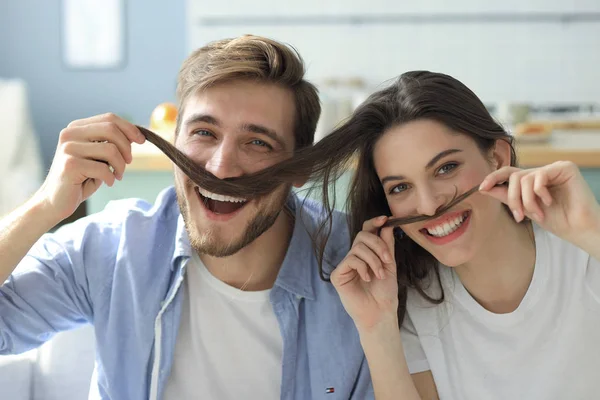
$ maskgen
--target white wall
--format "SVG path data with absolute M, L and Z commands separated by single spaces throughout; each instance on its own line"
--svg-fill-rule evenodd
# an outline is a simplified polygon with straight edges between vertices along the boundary
M 288 42 L 297 48 L 308 64 L 308 77 L 319 82 L 328 77 L 362 77 L 374 85 L 408 70 L 425 69 L 448 73 L 463 81 L 486 102 L 509 101 L 555 102 L 562 101 L 600 101 L 600 0 L 515 0 L 503 1 L 459 0 L 446 3 L 442 1 L 343 0 L 327 1 L 322 0 L 284 1 L 279 0 L 229 1 L 188 0 L 188 51 L 212 40 L 249 33 L 260 34 Z M 596 13 L 586 21 L 568 22 L 546 17 L 585 12 Z M 352 15 L 367 18 L 367 23 L 359 24 L 340 23 L 336 18 Z M 368 17 L 405 17 L 404 21 L 394 23 L 368 22 Z M 430 17 L 466 15 L 474 17 L 470 22 L 457 22 L 451 18 L 436 20 Z M 534 22 L 512 21 L 512 14 L 523 17 L 536 16 L 543 20 Z M 489 21 L 494 16 L 503 20 Z M 327 15 L 330 20 L 318 20 Z M 477 16 L 488 19 L 482 21 Z

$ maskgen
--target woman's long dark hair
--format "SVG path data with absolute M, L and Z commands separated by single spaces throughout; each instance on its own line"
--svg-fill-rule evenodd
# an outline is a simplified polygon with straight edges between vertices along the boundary
M 375 170 L 373 156 L 374 146 L 384 133 L 393 127 L 417 120 L 431 120 L 441 123 L 459 134 L 466 134 L 474 140 L 483 154 L 487 156 L 498 140 L 504 140 L 511 145 L 511 165 L 516 165 L 516 156 L 513 146 L 513 138 L 492 117 L 482 102 L 472 91 L 459 81 L 447 75 L 425 71 L 414 71 L 403 74 L 389 86 L 373 94 L 357 109 L 349 120 L 332 135 L 345 135 L 352 141 L 359 136 L 361 145 L 357 150 L 358 160 L 349 192 L 346 208 L 352 239 L 361 230 L 364 221 L 382 215 L 391 215 L 384 191 Z M 430 253 L 408 238 L 395 240 L 395 253 L 399 286 L 399 322 L 403 321 L 405 310 L 407 289 L 412 288 L 431 303 L 438 304 L 444 300 L 444 293 L 441 287 L 438 262 Z M 426 291 L 426 286 L 433 276 L 440 284 L 441 294 L 437 297 L 431 297 Z M 328 180 L 328 173 L 323 174 L 325 188 L 332 184 Z
M 382 215 L 391 215 L 382 186 L 374 168 L 373 155 L 374 146 L 384 133 L 393 127 L 416 120 L 431 120 L 439 122 L 459 134 L 465 134 L 472 138 L 486 156 L 498 140 L 504 140 L 511 145 L 511 165 L 516 165 L 516 156 L 513 146 L 513 138 L 492 117 L 480 99 L 465 85 L 448 75 L 426 71 L 412 71 L 403 74 L 385 88 L 374 93 L 340 126 L 316 144 L 300 150 L 287 160 L 253 174 L 231 179 L 221 180 L 193 162 L 171 145 L 145 129 L 140 128 L 149 141 L 157 145 L 185 173 L 198 185 L 216 193 L 239 197 L 250 197 L 263 195 L 270 192 L 284 183 L 289 183 L 302 178 L 311 177 L 313 181 L 322 183 L 322 194 L 326 212 L 326 218 L 315 235 L 321 278 L 327 279 L 332 267 L 330 263 L 326 263 L 325 250 L 326 243 L 331 233 L 332 220 L 336 199 L 330 199 L 330 193 L 335 193 L 336 182 L 347 169 L 350 162 L 356 161 L 354 174 L 348 193 L 346 204 L 351 240 L 360 232 L 364 221 Z M 433 276 L 440 280 L 437 259 L 407 237 L 395 243 L 400 306 L 398 311 L 400 323 L 404 318 L 407 290 L 411 287 L 432 303 L 441 303 L 445 297 L 442 290 L 440 297 L 433 298 L 426 293 L 426 278 Z M 326 271 L 324 264 L 330 264 Z

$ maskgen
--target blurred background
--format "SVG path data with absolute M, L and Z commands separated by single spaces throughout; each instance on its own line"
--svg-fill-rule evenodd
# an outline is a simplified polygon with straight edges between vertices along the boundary
M 480 96 L 493 115 L 515 135 L 522 166 L 532 167 L 566 159 L 576 162 L 600 199 L 600 0 L 433 0 L 423 1 L 393 0 L 313 0 L 295 1 L 269 0 L 169 0 L 0 0 L 0 137 L 0 216 L 23 202 L 40 185 L 50 165 L 61 129 L 73 120 L 107 112 L 114 112 L 137 124 L 149 126 L 168 137 L 173 127 L 176 77 L 180 64 L 191 51 L 213 40 L 250 33 L 267 36 L 294 45 L 307 64 L 307 77 L 320 88 L 323 111 L 316 138 L 321 138 L 381 84 L 407 70 L 423 69 L 446 73 L 458 78 Z M 0 362 L 0 382 L 10 380 L 16 398 L 60 399 L 85 398 L 76 394 L 87 387 L 93 361 L 93 340 L 65 338 L 61 348 L 55 340 L 21 361 Z M 123 179 L 112 188 L 102 187 L 70 220 L 101 210 L 109 200 L 134 196 L 153 201 L 159 191 L 172 183 L 171 163 L 149 144 L 137 147 L 134 161 Z
M 504 1 L 458 0 L 448 4 L 444 1 L 343 0 L 290 2 L 275 0 L 243 1 L 173 0 L 169 2 L 153 0 L 2 0 L 0 4 L 0 78 L 23 98 L 18 108 L 14 103 L 15 94 L 4 93 L 0 116 L 4 128 L 18 121 L 31 135 L 1 129 L 3 136 L 15 141 L 13 151 L 31 147 L 18 142 L 20 136 L 27 136 L 26 142 L 39 149 L 39 160 L 27 153 L 31 169 L 41 171 L 39 179 L 43 177 L 52 160 L 59 132 L 72 120 L 111 111 L 141 125 L 151 125 L 152 112 L 163 103 L 173 104 L 177 72 L 182 61 L 192 50 L 213 40 L 250 33 L 263 35 L 283 41 L 297 48 L 307 64 L 307 76 L 320 88 L 323 111 L 317 133 L 317 139 L 326 134 L 371 92 L 388 80 L 408 70 L 424 69 L 447 73 L 462 81 L 480 96 L 493 114 L 510 129 L 529 121 L 587 121 L 587 130 L 600 129 L 600 6 L 599 0 L 510 0 Z M 568 137 L 554 135 L 560 145 L 570 150 L 600 146 L 596 137 L 577 133 Z M 546 125 L 523 128 L 529 142 L 548 144 L 549 132 L 566 126 Z M 142 169 L 164 170 L 159 154 L 146 159 L 138 157 Z M 173 111 L 161 110 L 163 118 L 174 118 Z M 16 156 L 6 154 L 4 158 L 23 164 Z M 10 167 L 5 161 L 1 168 L 3 178 Z M 154 190 L 141 195 L 154 200 Z M 108 199 L 98 198 L 99 209 Z M 114 190 L 113 195 L 121 198 L 121 192 Z M 23 87 L 15 90 L 15 80 Z M 0 206 L 0 212 L 12 208 Z

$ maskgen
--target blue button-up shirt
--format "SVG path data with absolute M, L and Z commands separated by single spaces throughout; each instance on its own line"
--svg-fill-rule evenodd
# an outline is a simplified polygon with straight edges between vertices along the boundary
M 41 238 L 0 289 L 0 354 L 20 353 L 40 345 L 58 332 L 89 323 L 95 326 L 97 360 L 89 398 L 119 400 L 160 399 L 171 370 L 182 305 L 182 285 L 186 266 L 192 251 L 172 187 L 162 191 L 154 205 L 140 200 L 122 200 L 110 203 L 103 211 L 79 220 Z M 327 399 L 374 399 L 367 363 L 353 322 L 345 311 L 333 286 L 320 279 L 312 240 L 308 232 L 313 232 L 324 209 L 316 203 L 291 195 L 287 204 L 297 217 L 287 253 L 271 293 L 271 300 L 283 339 L 281 399 Z M 349 248 L 349 238 L 344 216 L 336 213 L 326 255 L 334 265 L 344 257 Z

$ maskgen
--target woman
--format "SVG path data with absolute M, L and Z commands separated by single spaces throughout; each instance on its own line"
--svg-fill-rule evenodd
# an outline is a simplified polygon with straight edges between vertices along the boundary
M 596 382 L 600 375 L 600 207 L 574 163 L 560 162 L 534 169 L 517 169 L 511 137 L 495 122 L 477 96 L 460 82 L 446 75 L 427 72 L 407 72 L 387 88 L 372 95 L 334 135 L 362 143 L 350 192 L 348 209 L 354 241 L 351 251 L 330 276 L 348 312 L 357 325 L 371 371 L 377 399 L 423 398 L 462 399 L 588 399 L 597 397 Z M 432 219 L 393 227 L 383 227 L 390 216 L 406 217 L 415 215 L 436 216 Z M 479 190 L 441 215 L 435 214 L 455 197 L 478 185 Z

